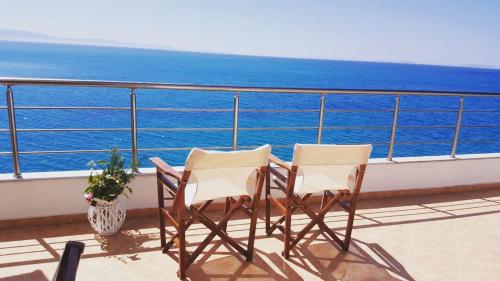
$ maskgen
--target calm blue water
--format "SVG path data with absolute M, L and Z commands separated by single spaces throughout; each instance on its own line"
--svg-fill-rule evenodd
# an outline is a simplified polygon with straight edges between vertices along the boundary
M 204 84 L 290 87 L 443 90 L 500 92 L 500 70 L 400 64 L 272 58 L 117 48 L 0 42 L 0 76 L 62 78 Z M 15 86 L 15 106 L 129 106 L 129 91 L 124 89 L 71 88 Z M 130 117 L 128 111 L 40 110 L 16 110 L 18 128 L 130 128 Z M 87 149 L 130 148 L 130 132 L 19 132 L 19 151 Z M 398 124 L 402 126 L 420 126 L 431 125 L 454 126 L 455 121 L 458 98 L 432 97 L 408 97 L 402 96 Z M 138 90 L 137 107 L 230 108 L 234 105 L 231 93 Z M 232 127 L 232 113 L 188 113 L 152 111 L 138 111 L 138 126 L 142 128 L 215 127 Z M 164 132 L 140 131 L 138 137 L 139 148 L 202 146 L 231 146 L 232 132 Z M 437 129 L 398 129 L 396 142 L 423 141 L 438 141 L 438 144 L 399 144 L 395 146 L 395 156 L 437 155 L 450 154 L 454 128 Z M 318 109 L 319 95 L 281 95 L 243 93 L 240 98 L 240 109 Z M 85 169 L 88 160 L 105 158 L 105 153 L 81 154 L 21 155 L 22 171 L 39 171 Z M 372 157 L 386 157 L 391 130 L 325 130 L 323 143 L 376 143 Z M 317 126 L 317 113 L 242 113 L 240 115 L 240 127 Z M 279 145 L 301 142 L 316 142 L 316 131 L 240 131 L 238 145 L 257 145 L 268 143 Z M 500 127 L 494 128 L 464 128 L 461 132 L 458 153 L 500 152 L 500 142 L 468 142 L 473 141 L 500 140 Z M 327 97 L 327 109 L 393 109 L 394 96 L 355 96 L 338 95 Z M 392 112 L 348 113 L 326 112 L 324 126 L 391 125 Z M 500 113 L 464 112 L 463 125 L 500 125 Z M 147 151 L 139 154 L 142 166 L 149 166 L 147 157 L 160 156 L 175 165 L 182 165 L 188 151 L 172 152 Z M 500 98 L 465 98 L 465 110 L 500 110 Z M 0 156 L 0 173 L 12 172 L 10 156 Z M 0 151 L 10 151 L 9 133 L 0 132 Z M 0 110 L 0 129 L 8 128 L 6 110 Z M 275 149 L 274 153 L 288 160 L 291 156 L 291 149 Z M 437 113 L 404 111 L 412 109 L 440 109 Z M 5 106 L 5 94 L 0 96 L 0 106 Z

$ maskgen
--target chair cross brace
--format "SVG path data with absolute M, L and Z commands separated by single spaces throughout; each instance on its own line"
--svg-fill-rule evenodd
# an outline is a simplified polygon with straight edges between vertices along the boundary
M 328 199 L 326 194 L 324 194 L 320 211 L 316 213 L 309 207 L 306 205 L 306 201 L 312 196 L 312 193 L 305 194 L 304 196 L 300 197 L 296 195 L 291 196 L 290 216 L 295 210 L 300 209 L 312 220 L 292 239 L 291 234 L 287 234 L 287 229 L 282 227 L 280 224 L 286 220 L 287 213 L 283 214 L 279 219 L 270 225 L 266 225 L 266 231 L 267 235 L 271 235 L 276 228 L 282 231 L 285 235 L 289 235 L 288 245 L 285 244 L 285 250 L 283 254 L 285 257 L 289 257 L 289 251 L 294 248 L 307 233 L 316 225 L 325 232 L 338 244 L 343 248 L 345 247 L 345 243 L 324 223 L 323 219 L 327 212 L 330 211 L 339 200 L 343 198 L 346 194 L 344 190 L 340 190 L 330 199 Z M 286 207 L 277 200 L 273 200 L 271 195 L 269 199 L 281 209 L 286 210 Z
M 291 241 L 289 248 L 291 250 L 312 228 L 316 225 L 329 234 L 333 240 L 339 244 L 340 246 L 344 247 L 343 241 L 324 223 L 323 219 L 326 214 L 334 205 L 337 202 L 342 198 L 343 192 L 339 190 L 332 199 L 328 200 L 322 200 L 325 202 L 318 213 L 316 213 L 312 210 L 306 205 L 305 206 L 305 201 L 298 197 L 294 196 L 292 198 L 294 205 L 301 209 L 310 217 L 311 221 L 297 234 L 296 238 Z
M 179 249 L 183 253 L 179 255 L 179 262 L 183 264 L 184 271 L 194 262 L 207 246 L 211 243 L 215 236 L 219 236 L 223 242 L 225 242 L 240 253 L 245 256 L 247 261 L 251 261 L 253 257 L 253 239 L 249 239 L 247 249 L 245 249 L 237 242 L 227 234 L 226 230 L 227 224 L 236 211 L 243 210 L 245 214 L 249 214 L 250 210 L 243 209 L 244 203 L 250 201 L 250 197 L 246 196 L 241 196 L 237 199 L 228 196 L 226 207 L 223 218 L 217 224 L 205 214 L 203 212 L 209 207 L 213 200 L 207 201 L 197 207 L 192 205 L 189 209 L 190 217 L 184 219 L 184 223 L 176 221 L 170 211 L 163 209 L 163 214 L 176 229 L 177 233 L 176 232 L 166 244 L 162 237 L 162 250 L 164 253 L 168 252 L 172 245 L 176 244 Z M 181 245 L 180 236 L 184 236 L 185 241 L 185 233 L 192 224 L 197 221 L 212 231 L 198 246 L 194 251 L 190 253 L 185 250 L 185 243 Z M 256 218 L 250 213 L 252 219 L 250 225 L 255 225 Z M 178 275 L 182 278 L 183 274 L 178 271 Z
M 187 262 L 186 266 L 189 267 L 216 236 L 219 236 L 222 240 L 226 242 L 243 255 L 248 259 L 251 258 L 247 250 L 246 250 L 240 245 L 223 230 L 227 223 L 231 217 L 241 206 L 244 201 L 241 197 L 231 207 L 217 225 L 209 218 L 204 214 L 198 210 L 193 206 L 193 212 L 199 221 L 209 229 L 212 231 L 199 245 L 191 255 Z
M 178 232 L 174 234 L 174 235 L 162 248 L 163 253 L 166 253 L 171 247 L 175 242 L 176 239 L 178 239 L 179 234 Z M 197 210 L 199 212 L 203 212 L 212 202 L 212 200 L 204 202 Z M 196 221 L 194 219 L 186 222 L 185 227 L 186 232 L 190 226 Z M 194 208 L 196 207 L 191 207 Z
M 280 228 L 280 224 L 284 222 L 286 217 L 285 215 L 282 215 L 277 221 L 273 222 L 273 224 L 266 228 L 266 231 L 267 235 L 271 235 L 274 231 L 276 229 L 278 229 L 284 233 L 284 230 L 281 226 Z M 303 196 L 301 199 L 305 202 L 312 194 L 311 193 Z M 298 208 L 297 206 L 293 206 L 291 210 L 292 215 L 294 211 Z
M 277 164 L 281 168 L 287 170 L 288 176 L 281 174 L 276 168 L 270 167 L 266 180 L 266 234 L 270 235 L 277 229 L 284 233 L 285 237 L 285 247 L 283 253 L 284 258 L 288 258 L 291 249 L 296 246 L 301 239 L 316 225 L 324 232 L 326 232 L 344 251 L 348 250 L 350 242 L 357 199 L 363 178 L 366 166 L 365 164 L 360 165 L 353 194 L 349 189 L 341 189 L 334 193 L 328 190 L 324 191 L 319 212 L 315 213 L 310 207 L 306 205 L 306 201 L 311 197 L 312 193 L 308 193 L 302 196 L 296 195 L 293 191 L 297 170 L 297 166 L 288 166 L 284 163 L 271 159 L 273 163 Z M 324 218 L 327 212 L 331 210 L 337 202 L 345 210 L 349 213 L 346 231 L 343 241 L 324 223 Z M 291 230 L 291 216 L 298 209 L 300 209 L 312 220 L 292 239 Z M 270 206 L 272 202 L 282 214 L 278 219 L 271 224 L 270 215 Z M 277 189 L 283 191 L 286 195 L 286 205 L 271 195 L 271 189 Z M 271 187 L 271 172 L 275 177 L 273 180 L 277 187 Z

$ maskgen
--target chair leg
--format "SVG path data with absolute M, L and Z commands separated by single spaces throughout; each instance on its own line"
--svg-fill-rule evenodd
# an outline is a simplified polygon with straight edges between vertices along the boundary
M 290 255 L 291 239 L 291 217 L 292 211 L 291 213 L 292 205 L 292 199 L 288 198 L 287 199 L 286 205 L 285 222 L 285 231 L 284 248 L 283 257 L 287 259 L 288 259 Z
M 164 253 L 167 249 L 166 237 L 165 224 L 165 219 L 163 215 L 160 210 L 160 230 L 161 248 Z
M 324 191 L 323 194 L 321 201 L 321 206 L 319 207 L 323 210 L 328 201 L 328 195 L 327 191 Z M 321 221 L 324 221 L 324 217 L 323 218 L 322 216 Z
M 265 197 L 265 225 L 266 235 L 269 236 L 271 235 L 270 228 L 271 228 L 271 224 L 270 217 L 271 207 L 270 205 L 271 203 L 269 198 L 270 194 L 270 172 L 267 172 L 266 175 Z
M 252 261 L 253 257 L 256 227 L 259 209 L 260 201 L 262 190 L 263 185 L 266 184 L 266 197 L 267 195 L 267 176 L 270 174 L 265 170 L 261 169 L 259 173 L 257 186 L 257 190 L 253 197 L 252 204 L 251 215 L 251 219 L 248 244 L 247 248 L 246 261 Z M 266 211 L 267 214 L 267 208 Z
M 229 211 L 231 202 L 230 197 L 226 197 L 224 210 L 224 214 L 225 216 L 228 212 Z M 227 224 L 225 224 L 222 230 L 225 232 L 227 232 Z
M 353 226 L 353 223 L 355 215 L 355 206 L 351 206 L 351 208 L 349 212 L 348 222 L 345 234 L 345 238 L 342 246 L 342 250 L 344 251 L 348 251 L 350 243 L 352 230 Z
M 186 277 L 187 264 L 186 245 L 185 232 L 184 221 L 179 222 L 178 240 L 179 238 L 179 268 L 178 277 L 181 279 L 185 279 Z
M 255 236 L 257 220 L 259 204 L 258 202 L 258 198 L 254 198 L 254 199 L 252 203 L 252 213 L 250 226 L 249 235 L 248 245 L 247 248 L 246 261 L 252 261 L 253 257 L 254 248 Z
M 158 179 L 157 181 L 158 201 L 158 208 L 160 224 L 160 231 L 161 247 L 162 251 L 165 251 L 167 247 L 166 241 L 165 226 L 165 219 L 161 211 L 164 206 L 163 195 L 163 185 Z

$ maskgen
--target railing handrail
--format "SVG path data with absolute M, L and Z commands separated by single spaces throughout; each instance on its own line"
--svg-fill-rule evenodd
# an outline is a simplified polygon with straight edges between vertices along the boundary
M 320 94 L 324 95 L 337 94 L 377 95 L 390 95 L 445 96 L 465 96 L 488 97 L 500 97 L 500 92 L 483 92 L 461 91 L 444 91 L 416 90 L 392 89 L 352 89 L 330 88 L 296 88 L 274 87 L 256 87 L 238 86 L 216 85 L 186 84 L 160 83 L 119 81 L 93 80 L 57 79 L 34 78 L 0 77 L 0 84 L 7 86 L 29 85 L 34 86 L 64 86 L 87 87 L 104 87 L 117 88 L 140 89 L 188 90 L 195 91 L 211 91 L 236 92 L 257 92 L 276 93 L 299 94 Z

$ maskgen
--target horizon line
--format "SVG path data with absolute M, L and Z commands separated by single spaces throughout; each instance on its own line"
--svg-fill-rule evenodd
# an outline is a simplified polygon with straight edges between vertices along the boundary
M 54 41 L 50 42 L 33 40 L 11 40 L 0 38 L 0 42 L 23 43 L 30 43 L 52 45 L 90 46 L 96 47 L 145 50 L 151 50 L 169 52 L 177 52 L 201 54 L 236 56 L 241 56 L 263 58 L 288 59 L 306 60 L 327 61 L 347 62 L 364 63 L 375 63 L 398 64 L 429 66 L 441 67 L 464 68 L 477 69 L 500 70 L 500 66 L 467 64 L 468 65 L 439 64 L 425 63 L 421 63 L 409 61 L 360 60 L 352 59 L 333 58 L 311 57 L 289 56 L 263 55 L 247 54 L 228 52 L 227 53 L 223 52 L 202 50 L 196 50 L 171 48 L 156 46 L 134 46 L 134 43 L 116 41 L 117 44 L 106 44 L 78 42 L 64 42 L 64 40 L 58 41 L 56 37 L 53 37 Z M 103 39 L 81 39 L 84 40 L 105 40 Z

